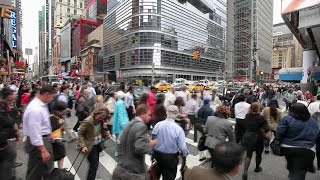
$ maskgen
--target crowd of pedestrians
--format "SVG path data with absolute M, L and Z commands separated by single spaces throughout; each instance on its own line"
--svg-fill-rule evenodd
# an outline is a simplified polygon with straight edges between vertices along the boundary
M 133 86 L 126 87 L 123 83 L 112 92 L 105 91 L 109 84 L 77 83 L 65 83 L 52 85 L 41 82 L 26 84 L 15 81 L 1 89 L 0 108 L 0 179 L 13 180 L 16 176 L 15 169 L 22 162 L 16 162 L 17 152 L 16 143 L 22 140 L 28 156 L 26 180 L 34 180 L 49 179 L 56 161 L 58 169 L 63 169 L 66 152 L 65 143 L 74 142 L 78 144 L 76 148 L 86 156 L 89 163 L 87 180 L 94 180 L 99 166 L 99 157 L 103 155 L 106 140 L 114 139 L 116 143 L 115 152 L 118 162 L 112 176 L 112 180 L 126 180 L 149 179 L 149 171 L 145 164 L 145 154 L 149 154 L 153 163 L 158 169 L 158 176 L 165 180 L 174 180 L 179 170 L 186 180 L 201 179 L 230 179 L 241 171 L 239 167 L 243 165 L 242 179 L 246 180 L 251 175 L 248 171 L 254 152 L 256 164 L 254 172 L 262 172 L 263 151 L 267 155 L 270 151 L 269 145 L 275 138 L 279 139 L 281 148 L 286 159 L 289 179 L 304 180 L 307 172 L 315 172 L 313 161 L 317 155 L 317 168 L 320 169 L 320 136 L 318 123 L 320 122 L 320 94 L 315 97 L 308 91 L 303 94 L 297 87 L 281 88 L 275 89 L 271 86 L 243 87 L 233 95 L 226 93 L 220 96 L 215 88 L 209 93 L 189 93 L 186 86 L 181 87 L 181 92 L 172 87 L 166 94 L 158 94 L 156 88 L 152 86 L 148 92 L 144 93 L 137 100 Z M 201 167 L 188 168 L 185 164 L 189 151 L 186 141 L 186 136 L 192 128 L 202 134 L 199 143 L 199 161 L 211 161 L 211 166 L 207 168 Z M 289 114 L 285 115 L 279 107 L 278 99 L 282 96 Z M 74 114 L 77 118 L 77 123 L 72 127 L 71 118 Z M 182 169 L 178 169 L 179 161 L 183 164 Z M 231 122 L 229 118 L 235 118 L 235 123 Z M 271 133 L 273 138 L 266 135 Z M 201 138 L 203 143 L 200 149 Z

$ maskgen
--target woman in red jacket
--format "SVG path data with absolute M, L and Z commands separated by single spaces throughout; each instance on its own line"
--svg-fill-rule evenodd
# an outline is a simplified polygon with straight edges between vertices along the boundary
M 30 93 L 30 88 L 25 88 L 23 93 L 21 97 L 21 102 L 20 103 L 23 108 L 29 101 Z

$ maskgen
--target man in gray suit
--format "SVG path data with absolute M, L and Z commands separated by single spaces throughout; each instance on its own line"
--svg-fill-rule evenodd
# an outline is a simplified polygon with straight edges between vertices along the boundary
M 209 116 L 206 123 L 204 130 L 207 135 L 205 146 L 207 146 L 209 151 L 213 157 L 213 151 L 218 143 L 226 141 L 228 139 L 229 142 L 233 142 L 235 141 L 235 137 L 233 131 L 233 125 L 234 124 L 229 121 L 228 122 L 228 117 L 230 117 L 230 111 L 228 107 L 224 106 L 218 106 L 214 115 L 215 116 Z M 212 162 L 212 166 L 213 164 L 215 162 Z
M 150 122 L 151 115 L 151 111 L 147 105 L 139 105 L 136 111 L 136 118 L 129 123 L 122 132 L 120 136 L 120 142 L 119 161 L 112 178 L 114 180 L 143 180 L 148 179 L 146 172 L 147 168 L 145 164 L 145 154 L 151 152 L 152 148 L 157 144 L 157 140 L 149 140 L 147 133 L 147 128 L 146 123 Z

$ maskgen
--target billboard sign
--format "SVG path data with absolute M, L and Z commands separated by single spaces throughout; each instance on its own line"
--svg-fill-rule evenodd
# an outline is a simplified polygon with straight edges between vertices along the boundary
M 320 0 L 282 0 L 281 4 L 282 14 L 284 14 L 292 12 L 303 9 L 311 7 L 316 5 L 320 5 Z
M 61 29 L 61 60 L 62 62 L 67 61 L 71 59 L 71 23 L 69 23 Z
M 11 11 L 10 26 L 11 24 L 11 43 L 13 48 L 16 49 L 17 47 L 17 30 L 16 17 L 16 13 L 15 11 Z

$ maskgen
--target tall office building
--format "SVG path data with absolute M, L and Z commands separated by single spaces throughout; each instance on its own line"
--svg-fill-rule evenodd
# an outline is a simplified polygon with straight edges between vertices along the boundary
M 286 23 L 282 23 L 278 24 L 275 24 L 273 28 L 273 51 L 272 68 L 286 68 L 297 67 L 301 67 L 302 65 L 303 48 L 302 47 L 286 25 L 284 24 Z
M 85 0 L 55 0 L 54 11 L 54 26 L 56 27 L 61 26 L 59 27 L 63 27 L 68 20 L 73 17 L 76 16 L 76 17 L 82 15 L 83 11 L 85 7 Z
M 42 6 L 42 8 L 39 12 L 38 10 L 38 19 L 39 37 L 39 47 L 38 51 L 39 61 L 39 76 L 43 76 L 46 72 L 45 62 L 46 60 L 47 55 L 46 54 L 46 20 L 45 15 L 46 9 L 45 11 L 45 6 Z
M 225 64 L 226 13 L 226 0 L 124 0 L 120 2 L 116 0 L 109 0 L 107 5 L 108 13 L 104 20 L 103 47 L 104 71 L 112 75 L 117 76 L 118 80 L 135 80 L 139 79 L 150 82 L 152 76 L 157 80 L 162 80 L 173 81 L 177 78 L 183 78 L 191 80 L 210 79 L 214 80 L 219 79 L 223 79 L 223 72 Z
M 228 37 L 232 40 L 228 40 L 227 57 L 226 55 L 228 78 L 232 77 L 237 80 L 244 80 L 248 78 L 253 80 L 254 73 L 257 73 L 260 79 L 269 79 L 271 72 L 272 46 L 273 8 L 273 0 L 228 0 Z M 254 72 L 254 67 L 256 67 L 256 72 Z

